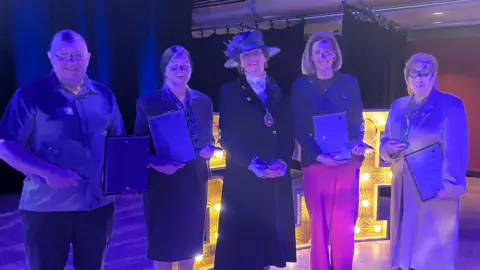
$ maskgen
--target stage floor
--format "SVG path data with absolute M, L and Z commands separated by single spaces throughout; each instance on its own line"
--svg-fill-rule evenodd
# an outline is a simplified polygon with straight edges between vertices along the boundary
M 137 270 L 152 269 L 152 264 L 145 257 L 145 248 L 146 242 L 142 206 L 140 199 L 117 201 L 116 220 L 113 241 L 108 251 L 105 270 Z M 461 207 L 460 242 L 457 270 L 470 270 L 479 269 L 480 255 L 480 179 L 468 179 L 469 192 L 462 198 Z M 0 270 L 27 270 L 24 254 L 19 215 L 16 209 L 18 202 L 18 196 L 2 196 L 0 200 Z M 391 269 L 388 265 L 389 241 L 384 241 L 357 243 L 355 247 L 355 255 L 354 270 L 378 270 Z M 290 264 L 286 269 L 309 270 L 309 249 L 298 251 L 298 263 Z M 73 269 L 70 258 L 66 269 Z

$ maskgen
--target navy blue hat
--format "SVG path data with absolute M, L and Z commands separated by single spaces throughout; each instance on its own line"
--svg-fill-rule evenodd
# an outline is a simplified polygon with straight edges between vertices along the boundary
M 226 43 L 227 47 L 225 54 L 230 59 L 223 65 L 227 68 L 235 68 L 239 66 L 239 64 L 236 59 L 238 59 L 241 54 L 254 50 L 259 49 L 265 50 L 269 59 L 280 52 L 279 48 L 267 46 L 264 43 L 261 32 L 256 30 L 248 31 L 237 34 L 227 45 Z

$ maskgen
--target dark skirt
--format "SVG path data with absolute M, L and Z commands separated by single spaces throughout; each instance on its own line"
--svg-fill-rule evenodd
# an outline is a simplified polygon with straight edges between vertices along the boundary
M 191 259 L 203 253 L 203 237 L 206 212 L 207 194 L 208 171 L 205 160 L 200 159 L 187 163 L 184 167 L 172 175 L 165 175 L 152 170 L 150 173 L 149 186 L 149 190 L 144 196 L 145 211 L 147 234 L 147 258 L 154 261 L 174 262 Z
M 219 236 L 216 248 L 215 263 L 214 270 L 261 270 L 266 266 L 285 267 L 287 262 L 296 262 L 296 249 L 295 228 L 292 187 L 292 183 L 289 175 L 275 179 L 259 179 L 250 171 L 238 168 L 231 168 L 226 171 L 224 179 L 222 198 L 222 210 L 219 223 Z

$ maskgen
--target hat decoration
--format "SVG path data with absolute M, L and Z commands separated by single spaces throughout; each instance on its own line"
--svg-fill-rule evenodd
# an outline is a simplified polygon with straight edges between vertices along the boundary
M 242 32 L 234 36 L 234 38 L 229 42 L 225 44 L 227 48 L 224 53 L 230 59 L 223 65 L 227 68 L 235 68 L 239 66 L 237 60 L 241 54 L 258 49 L 261 49 L 266 51 L 268 58 L 270 58 L 274 56 L 280 52 L 280 48 L 267 46 L 264 43 L 261 32 L 257 30 L 253 30 L 251 31 Z

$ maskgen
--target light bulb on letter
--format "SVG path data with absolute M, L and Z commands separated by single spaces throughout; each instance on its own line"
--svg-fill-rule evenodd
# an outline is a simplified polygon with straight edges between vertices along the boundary
M 368 207 L 369 205 L 369 201 L 367 200 L 362 200 L 362 202 L 361 202 L 363 207 Z
M 386 119 L 382 117 L 380 118 L 378 118 L 378 125 L 382 126 L 386 125 Z
M 214 154 L 217 159 L 222 159 L 224 155 L 224 152 L 222 151 L 215 151 Z
M 370 174 L 366 173 L 365 173 L 363 174 L 362 175 L 362 180 L 367 181 L 370 179 Z

